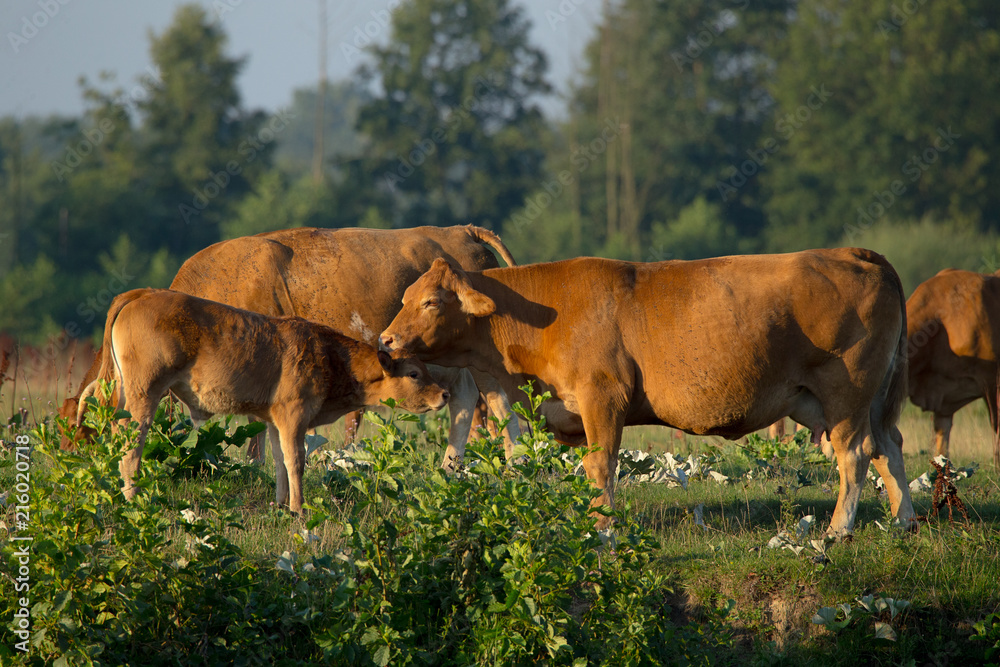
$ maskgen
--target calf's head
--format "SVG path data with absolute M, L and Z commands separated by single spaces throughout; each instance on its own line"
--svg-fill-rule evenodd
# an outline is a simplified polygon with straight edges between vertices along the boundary
M 369 388 L 371 403 L 391 398 L 395 400 L 399 406 L 408 411 L 418 413 L 442 409 L 447 403 L 450 396 L 447 389 L 435 383 L 423 362 L 404 351 L 397 351 L 390 354 L 384 351 L 378 351 L 377 355 L 383 374 L 382 380 L 375 383 Z
M 430 269 L 404 291 L 402 308 L 380 337 L 380 344 L 386 349 L 407 349 L 426 361 L 434 361 L 444 355 L 452 358 L 470 351 L 470 339 L 476 318 L 490 316 L 495 310 L 494 300 L 474 289 L 464 271 L 451 268 L 445 260 L 438 258 Z

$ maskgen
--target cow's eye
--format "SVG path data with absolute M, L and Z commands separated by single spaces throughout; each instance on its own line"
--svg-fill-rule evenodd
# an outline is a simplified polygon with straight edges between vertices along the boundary
M 412 371 L 408 373 L 408 377 L 412 379 L 419 379 L 419 373 L 416 371 Z
M 422 305 L 424 309 L 437 308 L 439 305 L 439 301 L 436 299 L 432 299 L 424 302 Z

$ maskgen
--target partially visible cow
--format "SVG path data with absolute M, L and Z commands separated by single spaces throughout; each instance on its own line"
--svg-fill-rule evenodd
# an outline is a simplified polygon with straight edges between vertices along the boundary
M 624 425 L 661 424 L 693 433 L 738 438 L 788 415 L 811 429 L 815 440 L 827 432 L 837 453 L 841 488 L 829 531 L 842 536 L 852 531 L 870 460 L 884 479 L 894 515 L 907 527 L 916 525 L 901 453 L 902 437 L 896 425 L 906 393 L 906 319 L 903 289 L 895 271 L 882 255 L 857 248 L 644 264 L 588 258 L 477 272 L 464 272 L 440 260 L 405 292 L 401 311 L 379 338 L 385 348 L 410 350 L 429 363 L 465 366 L 497 378 L 512 399 L 524 396 L 517 388 L 533 380 L 536 391 L 550 391 L 553 398 L 540 408 L 557 439 L 572 444 L 596 444 L 603 448 L 584 457 L 585 472 L 604 493 L 596 502 L 613 504 L 616 464 Z
M 103 362 L 98 377 L 83 390 L 81 401 L 94 394 L 100 380 L 117 381 L 118 407 L 128 409 L 140 427 L 138 444 L 120 462 L 126 499 L 135 495 L 134 476 L 138 470 L 145 439 L 160 400 L 169 390 L 188 406 L 194 419 L 201 422 L 214 414 L 249 414 L 269 424 L 276 472 L 276 502 L 287 503 L 292 512 L 301 513 L 303 500 L 304 440 L 306 430 L 335 421 L 349 412 L 394 397 L 404 409 L 419 412 L 445 407 L 449 393 L 432 381 L 423 363 L 411 357 L 378 351 L 374 347 L 339 334 L 331 328 L 295 317 L 273 318 L 169 290 L 136 289 L 117 296 L 111 304 L 105 325 Z M 83 420 L 85 403 L 81 403 L 77 421 Z
M 1000 468 L 1000 445 L 996 438 L 998 427 L 998 360 L 1000 352 L 1000 276 L 947 269 L 919 285 L 907 301 L 909 372 L 909 392 L 911 401 L 920 408 L 934 413 L 934 451 L 948 457 L 950 436 L 954 412 L 980 398 L 985 399 L 994 436 L 994 464 Z
M 170 286 L 173 290 L 271 316 L 297 316 L 332 327 L 337 331 L 372 344 L 398 311 L 405 288 L 429 268 L 434 260 L 442 257 L 457 266 L 475 271 L 499 266 L 496 259 L 484 245 L 492 247 L 510 266 L 517 264 L 499 238 L 488 230 L 470 225 L 443 228 L 435 227 L 389 230 L 356 228 L 334 229 L 297 228 L 266 233 L 219 242 L 195 254 L 182 265 Z M 501 419 L 509 414 L 508 402 L 492 378 L 482 377 L 478 387 L 467 370 L 431 368 L 432 377 L 451 389 L 451 427 L 444 465 L 449 466 L 462 456 L 472 425 L 474 411 L 481 389 L 492 412 Z M 517 419 L 512 419 L 506 434 L 510 441 L 517 439 Z M 76 398 L 68 399 L 64 411 L 76 410 Z M 91 374 L 82 382 L 83 387 L 95 377 Z

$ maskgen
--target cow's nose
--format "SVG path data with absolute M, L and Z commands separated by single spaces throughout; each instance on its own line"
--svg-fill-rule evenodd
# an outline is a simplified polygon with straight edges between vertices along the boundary
M 383 333 L 379 338 L 379 342 L 381 347 L 386 350 L 390 350 L 394 340 L 393 336 L 389 334 Z
M 443 391 L 441 396 L 443 401 L 447 403 L 450 399 L 450 395 L 448 391 Z

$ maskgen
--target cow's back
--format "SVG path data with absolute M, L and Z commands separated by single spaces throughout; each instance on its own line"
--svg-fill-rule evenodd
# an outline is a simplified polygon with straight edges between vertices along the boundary
M 988 391 L 995 385 L 1000 341 L 1000 277 L 967 271 L 949 269 L 941 272 L 918 286 L 907 302 L 908 332 L 909 336 L 908 353 L 910 365 L 909 390 L 911 400 L 922 409 L 949 414 Z
M 402 230 L 381 230 L 358 228 L 332 229 L 301 228 L 276 231 L 217 243 L 191 257 L 181 268 L 171 285 L 172 289 L 272 316 L 295 315 L 326 325 L 371 344 L 399 310 L 404 289 L 429 268 L 434 259 L 442 257 L 467 270 L 481 270 L 498 266 L 496 258 L 463 227 L 422 227 Z

